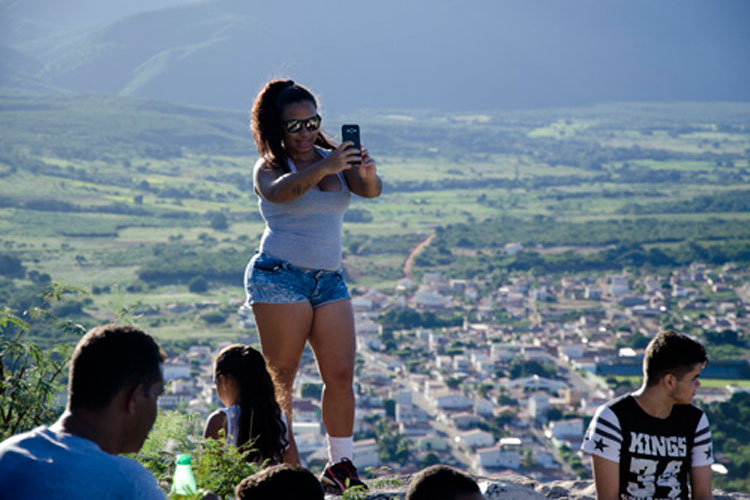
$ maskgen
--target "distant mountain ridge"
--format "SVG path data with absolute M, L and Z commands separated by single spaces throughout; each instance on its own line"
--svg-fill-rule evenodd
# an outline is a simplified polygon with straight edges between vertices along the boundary
M 182 103 L 246 110 L 263 82 L 277 75 L 291 76 L 321 93 L 324 105 L 339 110 L 372 107 L 428 108 L 446 110 L 501 109 L 578 105 L 604 101 L 750 101 L 750 35 L 744 24 L 750 17 L 750 3 L 736 0 L 715 3 L 697 0 L 652 2 L 644 0 L 606 2 L 506 1 L 432 2 L 428 0 L 365 2 L 334 0 L 323 3 L 290 0 L 281 4 L 256 0 L 213 0 L 192 2 L 161 0 L 150 11 L 142 1 L 130 8 L 90 14 L 86 28 L 68 10 L 57 28 L 42 36 L 49 17 L 7 1 L 0 5 L 3 26 L 35 25 L 38 37 L 2 35 L 2 41 L 13 50 L 0 51 L 1 83 L 6 86 L 36 88 L 44 85 L 76 91 L 142 96 Z M 38 4 L 42 12 L 54 12 L 48 0 L 27 0 L 19 4 Z M 84 16 L 86 0 L 76 0 L 70 5 Z

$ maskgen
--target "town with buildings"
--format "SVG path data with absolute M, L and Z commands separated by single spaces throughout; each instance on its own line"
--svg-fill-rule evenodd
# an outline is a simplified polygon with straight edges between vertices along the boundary
M 697 263 L 664 274 L 623 273 L 592 276 L 567 276 L 554 280 L 522 273 L 509 279 L 508 284 L 492 289 L 480 279 L 448 279 L 437 273 L 425 273 L 418 284 L 403 278 L 392 292 L 370 289 L 352 298 L 358 341 L 356 379 L 355 464 L 369 472 L 387 469 L 408 474 L 434 462 L 452 464 L 476 474 L 489 475 L 510 469 L 544 481 L 590 475 L 589 462 L 578 450 L 587 424 L 597 407 L 615 396 L 639 386 L 643 347 L 650 337 L 665 327 L 718 332 L 730 330 L 740 335 L 750 333 L 750 269 L 732 265 L 715 268 Z M 184 408 L 205 415 L 218 404 L 211 376 L 211 365 L 214 354 L 209 347 L 195 346 L 165 365 L 165 376 L 170 382 L 161 403 L 163 408 Z M 321 384 L 311 351 L 305 351 L 296 384 L 294 406 L 294 433 L 304 464 L 310 467 L 325 463 L 327 455 L 318 402 Z M 464 319 L 461 325 L 427 328 L 420 326 L 387 332 L 379 318 L 392 309 L 440 313 L 463 311 Z M 703 377 L 729 379 L 725 386 L 700 388 L 697 398 L 706 402 L 726 400 L 741 387 L 731 385 L 731 379 L 748 379 L 750 360 L 710 363 Z M 237 314 L 247 331 L 254 332 L 252 312 L 242 306 Z M 258 342 L 253 333 L 244 342 Z M 198 366 L 201 376 L 192 376 Z

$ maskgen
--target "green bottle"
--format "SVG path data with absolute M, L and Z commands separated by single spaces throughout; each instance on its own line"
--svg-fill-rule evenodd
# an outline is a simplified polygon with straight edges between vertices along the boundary
M 197 492 L 197 488 L 192 470 L 191 459 L 189 454 L 178 454 L 176 461 L 176 467 L 171 488 L 170 495 L 193 495 Z

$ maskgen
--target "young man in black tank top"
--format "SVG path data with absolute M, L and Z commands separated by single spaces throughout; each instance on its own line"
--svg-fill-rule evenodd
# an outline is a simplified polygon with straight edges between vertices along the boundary
M 691 403 L 699 384 L 700 373 L 707 363 L 707 356 L 703 346 L 686 336 L 669 331 L 657 334 L 647 346 L 643 362 L 644 382 L 639 390 L 611 401 L 597 410 L 584 438 L 581 449 L 591 455 L 598 500 L 671 499 L 711 499 L 711 468 L 713 453 L 710 428 L 705 414 Z

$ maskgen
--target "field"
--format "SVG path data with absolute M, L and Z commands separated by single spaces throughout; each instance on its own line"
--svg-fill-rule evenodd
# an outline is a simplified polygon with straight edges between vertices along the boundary
M 385 184 L 383 195 L 376 200 L 353 200 L 344 229 L 344 267 L 355 294 L 369 287 L 393 289 L 409 251 L 434 232 L 438 236 L 416 262 L 415 273 L 438 269 L 455 276 L 485 274 L 498 282 L 522 262 L 503 254 L 503 245 L 514 241 L 534 250 L 532 268 L 553 274 L 587 268 L 608 249 L 627 248 L 645 254 L 643 265 L 659 266 L 657 250 L 676 263 L 703 249 L 717 262 L 750 258 L 750 106 L 743 104 L 640 104 L 601 105 L 577 109 L 449 115 L 424 111 L 394 110 L 325 119 L 332 131 L 340 121 L 357 121 Z M 263 230 L 250 172 L 256 158 L 243 113 L 167 106 L 151 101 L 100 96 L 53 97 L 29 94 L 0 94 L 0 252 L 18 260 L 27 274 L 13 277 L 14 287 L 31 286 L 30 271 L 92 292 L 81 308 L 81 322 L 99 322 L 126 310 L 162 339 L 226 339 L 248 335 L 248 327 L 239 325 L 237 310 L 244 297 L 241 273 Z M 190 291 L 188 285 L 197 276 L 208 282 L 206 291 Z M 183 312 L 169 312 L 170 304 L 189 304 Z M 6 278 L 6 301 L 12 302 Z
M 714 388 L 721 388 L 729 386 L 742 389 L 746 389 L 750 388 L 750 380 L 732 379 L 721 379 L 701 378 L 700 383 L 701 387 Z M 619 382 L 628 382 L 634 387 L 639 387 L 642 380 L 640 376 L 615 376 L 614 378 Z

